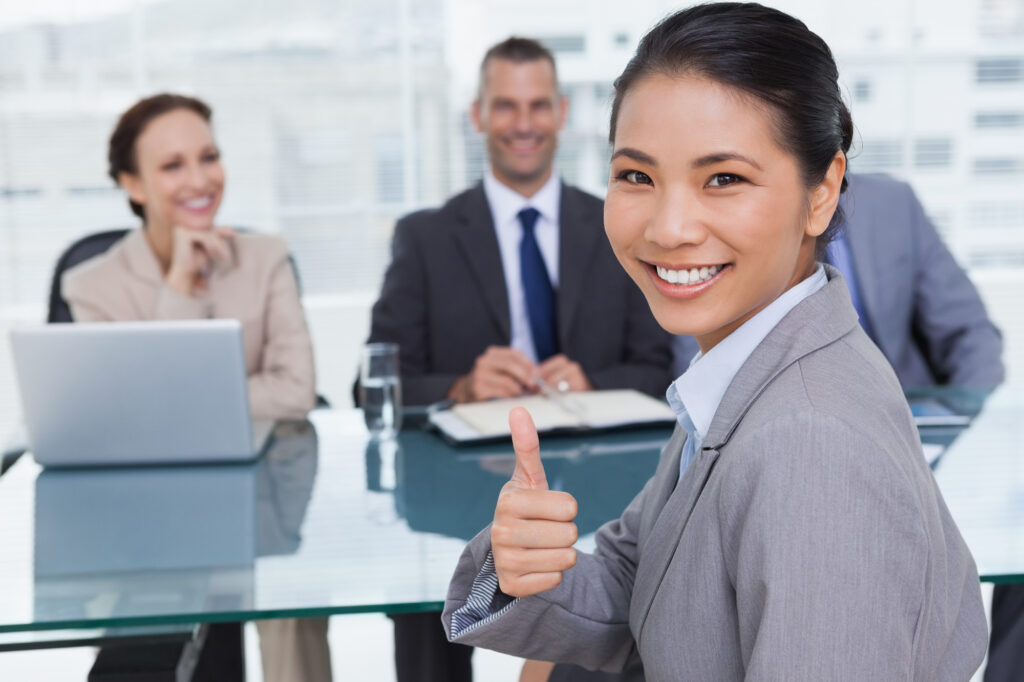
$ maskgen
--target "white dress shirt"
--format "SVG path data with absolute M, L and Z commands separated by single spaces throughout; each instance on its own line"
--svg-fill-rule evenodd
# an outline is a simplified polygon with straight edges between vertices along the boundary
M 519 247 L 522 236 L 522 227 L 517 214 L 526 207 L 535 208 L 540 214 L 535 227 L 535 236 L 553 288 L 557 293 L 559 278 L 559 215 L 561 186 L 559 174 L 554 171 L 546 183 L 532 197 L 526 198 L 500 182 L 488 168 L 483 177 L 483 186 L 492 217 L 500 251 L 509 304 L 511 340 L 510 346 L 522 352 L 527 358 L 536 363 L 537 359 L 527 314 L 525 296 L 521 282 Z

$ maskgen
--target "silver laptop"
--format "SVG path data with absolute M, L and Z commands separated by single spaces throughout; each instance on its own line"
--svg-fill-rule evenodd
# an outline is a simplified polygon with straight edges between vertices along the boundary
M 273 428 L 273 422 L 251 422 L 241 328 L 237 320 L 198 320 L 57 324 L 11 330 L 11 341 L 29 446 L 37 462 L 45 466 L 81 466 L 248 460 L 259 456 Z

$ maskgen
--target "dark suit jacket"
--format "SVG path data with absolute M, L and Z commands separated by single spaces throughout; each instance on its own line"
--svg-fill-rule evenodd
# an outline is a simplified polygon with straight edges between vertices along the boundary
M 443 399 L 457 378 L 471 370 L 475 359 L 491 345 L 506 346 L 510 343 L 510 312 L 498 242 L 482 182 L 435 209 L 420 211 L 400 219 L 394 230 L 392 261 L 387 271 L 379 300 L 373 306 L 370 342 L 396 342 L 400 345 L 403 400 L 407 404 L 426 404 Z M 602 201 L 564 183 L 561 191 L 557 320 L 561 351 L 580 365 L 595 388 L 633 388 L 662 398 L 670 380 L 670 338 L 655 321 L 642 294 L 619 265 L 604 234 Z
M 989 318 L 977 290 L 950 253 L 909 185 L 883 175 L 848 175 L 849 187 L 839 201 L 845 215 L 845 230 L 872 339 L 895 370 L 903 388 L 948 385 L 972 388 L 993 388 L 1004 379 L 1001 334 Z M 698 347 L 691 337 L 680 337 L 674 342 L 675 368 L 681 373 Z

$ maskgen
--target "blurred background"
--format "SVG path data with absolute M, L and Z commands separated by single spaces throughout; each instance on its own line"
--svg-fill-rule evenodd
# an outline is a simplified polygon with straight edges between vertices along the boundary
M 53 264 L 61 250 L 82 233 L 136 225 L 122 193 L 105 174 L 106 141 L 118 114 L 140 97 L 165 90 L 197 95 L 210 103 L 229 181 L 220 222 L 283 235 L 297 260 L 315 345 L 320 391 L 339 407 L 349 404 L 357 354 L 389 254 L 390 235 L 396 216 L 435 203 L 479 179 L 485 160 L 483 144 L 468 119 L 480 58 L 488 45 L 513 33 L 539 38 L 554 51 L 571 114 L 559 148 L 558 166 L 566 180 L 603 195 L 608 163 L 607 123 L 612 83 L 647 27 L 684 4 L 659 0 L 291 0 L 37 0 L 0 7 L 0 430 L 15 423 L 18 411 L 7 344 L 8 327 L 43 320 Z M 836 54 L 857 130 L 851 164 L 853 171 L 888 173 L 911 181 L 954 254 L 975 280 L 1008 341 L 1010 379 L 1024 366 L 1024 309 L 1015 300 L 1024 283 L 1024 0 L 785 0 L 770 3 L 801 18 L 826 39 Z
M 559 147 L 558 167 L 566 180 L 603 195 L 608 165 L 607 124 L 612 83 L 645 31 L 659 18 L 687 4 L 657 0 L 292 0 L 37 0 L 0 4 L 0 442 L 20 419 L 6 332 L 13 326 L 44 321 L 53 264 L 66 245 L 85 233 L 138 224 L 105 170 L 106 142 L 117 116 L 138 98 L 164 90 L 196 95 L 210 103 L 229 181 L 219 222 L 283 235 L 297 260 L 317 358 L 319 390 L 337 406 L 348 406 L 358 355 L 388 258 L 390 235 L 398 215 L 437 203 L 480 179 L 485 150 L 467 117 L 485 47 L 513 33 L 538 38 L 555 52 L 564 93 L 571 99 L 569 120 Z M 1009 381 L 1024 381 L 1024 99 L 1024 0 L 782 0 L 769 3 L 801 18 L 832 46 L 857 129 L 850 169 L 891 174 L 911 182 L 956 257 L 977 284 L 1006 340 Z M 336 671 L 353 679 L 386 679 L 390 672 L 390 629 L 383 617 L 350 617 L 331 624 Z M 477 660 L 490 674 L 513 678 L 519 665 L 478 651 Z M 88 668 L 90 653 L 84 650 L 70 667 Z M 40 673 L 37 662 L 53 654 L 40 654 L 22 669 Z M 249 661 L 259 661 L 250 635 Z M 371 656 L 360 642 L 376 641 Z

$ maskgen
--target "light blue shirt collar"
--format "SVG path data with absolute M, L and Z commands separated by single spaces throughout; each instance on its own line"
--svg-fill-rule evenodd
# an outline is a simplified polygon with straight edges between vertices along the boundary
M 720 342 L 706 354 L 699 353 L 694 357 L 686 371 L 668 387 L 667 398 L 680 423 L 687 431 L 690 437 L 696 439 L 695 450 L 699 448 L 710 427 L 714 416 L 725 393 L 738 371 L 771 330 L 800 302 L 823 287 L 828 282 L 823 266 L 818 265 L 814 273 L 789 289 Z

